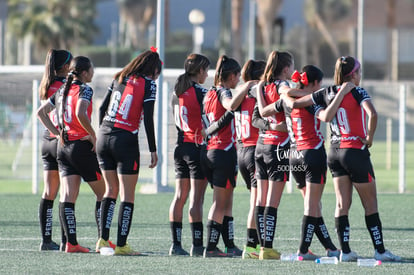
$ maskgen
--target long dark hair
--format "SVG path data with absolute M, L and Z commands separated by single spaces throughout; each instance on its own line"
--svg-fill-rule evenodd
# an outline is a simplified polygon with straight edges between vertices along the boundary
M 241 71 L 242 79 L 246 82 L 252 80 L 260 80 L 261 76 L 263 75 L 266 64 L 265 61 L 259 60 L 255 60 L 249 59 L 244 65 Z
M 215 75 L 214 84 L 216 86 L 221 82 L 226 81 L 231 74 L 236 74 L 240 72 L 241 68 L 239 64 L 235 59 L 227 57 L 226 55 L 221 55 L 217 62 Z
M 47 99 L 47 93 L 50 87 L 54 81 L 56 76 L 62 72 L 64 65 L 68 64 L 72 61 L 73 55 L 68 51 L 64 50 L 60 50 L 50 49 L 47 54 L 45 62 L 45 70 L 40 84 L 39 95 L 40 99 L 43 100 Z
M 338 58 L 335 65 L 334 81 L 335 85 L 340 85 L 344 82 L 348 81 L 352 78 L 352 74 L 360 68 L 360 64 L 358 60 L 353 57 L 349 56 L 343 56 L 339 58 Z
M 149 76 L 153 76 L 156 72 L 161 73 L 162 67 L 162 61 L 161 61 L 158 53 L 154 50 L 147 50 L 139 55 L 126 65 L 122 70 L 115 74 L 114 78 L 117 79 L 120 84 L 122 83 L 124 78 L 134 75 L 136 76 L 140 75 Z
M 293 56 L 288 52 L 284 52 L 272 51 L 269 55 L 267 61 L 265 71 L 262 79 L 269 83 L 275 82 L 282 72 L 285 67 L 290 67 L 293 63 Z
M 318 83 L 321 82 L 324 76 L 323 72 L 317 67 L 313 65 L 307 65 L 303 67 L 301 73 L 306 73 L 306 76 L 309 84 L 314 82 L 317 81 Z M 305 87 L 304 83 L 301 81 L 299 81 L 299 88 L 302 89 Z
M 64 132 L 65 128 L 64 123 L 64 116 L 66 109 L 66 103 L 68 94 L 72 84 L 74 78 L 80 76 L 82 72 L 87 71 L 92 67 L 92 63 L 88 57 L 82 56 L 77 56 L 71 61 L 68 75 L 65 83 L 63 89 L 62 99 L 58 111 L 58 121 L 59 127 L 61 131 L 61 136 L 64 137 Z
M 200 54 L 195 54 L 193 53 L 188 56 L 184 62 L 184 66 L 185 72 L 179 76 L 175 84 L 175 92 L 177 96 L 181 95 L 183 93 L 192 86 L 191 77 L 195 76 L 199 73 L 201 69 L 206 70 L 210 66 L 210 62 L 208 58 Z

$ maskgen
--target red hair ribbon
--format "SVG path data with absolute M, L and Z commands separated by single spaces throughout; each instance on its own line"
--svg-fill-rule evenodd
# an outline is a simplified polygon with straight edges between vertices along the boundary
M 303 72 L 301 75 L 296 69 L 295 71 L 292 75 L 291 78 L 293 82 L 298 83 L 300 82 L 301 83 L 305 86 L 309 85 L 308 84 L 308 80 L 306 72 Z
M 155 53 L 157 52 L 157 48 L 153 46 L 151 46 L 150 50 Z M 164 65 L 163 61 L 161 59 L 161 64 Z

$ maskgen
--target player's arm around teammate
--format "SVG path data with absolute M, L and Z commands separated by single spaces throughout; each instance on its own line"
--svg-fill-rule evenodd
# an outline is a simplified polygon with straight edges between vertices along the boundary
M 273 242 L 277 221 L 277 211 L 286 181 L 289 176 L 289 160 L 288 156 L 289 142 L 289 137 L 287 132 L 269 129 L 260 133 L 256 147 L 255 158 L 257 185 L 257 197 L 255 211 L 255 219 L 261 247 L 259 259 L 279 259 L 280 253 L 273 248 Z M 273 51 L 269 54 L 263 78 L 265 85 L 258 85 L 256 92 L 256 96 L 260 113 L 263 117 L 262 108 L 277 101 L 280 98 L 278 90 L 283 86 L 289 86 L 287 81 L 292 73 L 294 64 L 293 58 L 290 53 Z M 281 123 L 285 121 L 284 113 L 282 112 L 266 118 L 269 122 L 277 124 Z
M 337 59 L 334 77 L 335 85 L 340 85 L 346 81 L 354 83 L 357 87 L 344 98 L 334 120 L 330 123 L 332 132 L 331 147 L 328 157 L 328 165 L 332 173 L 337 201 L 335 213 L 335 222 L 338 236 L 342 250 L 341 261 L 354 261 L 359 256 L 349 247 L 350 229 L 348 215 L 352 200 L 352 191 L 355 186 L 365 211 L 365 222 L 374 247 L 374 258 L 383 261 L 401 261 L 400 257 L 385 249 L 383 238 L 381 221 L 379 216 L 375 176 L 368 149 L 372 144 L 377 122 L 377 114 L 369 95 L 363 88 L 359 87 L 361 76 L 361 66 L 358 60 L 349 56 L 343 56 Z M 327 101 L 328 97 L 322 93 L 314 97 L 314 101 Z M 335 86 L 326 91 L 335 92 Z
M 233 255 L 232 251 L 235 247 L 234 242 L 234 236 L 232 210 L 233 196 L 233 190 L 236 184 L 237 168 L 237 156 L 235 146 L 235 141 L 234 120 L 229 124 L 221 129 L 208 140 L 207 151 L 202 157 L 202 163 L 207 178 L 214 190 L 213 203 L 209 211 L 207 229 L 207 246 L 204 252 L 204 257 L 217 257 Z M 204 111 L 210 123 L 212 123 L 218 119 L 228 111 L 234 111 L 239 105 L 247 93 L 252 84 L 251 82 L 240 85 L 233 96 L 230 90 L 236 87 L 239 81 L 241 68 L 237 61 L 224 55 L 220 57 L 217 63 L 214 86 L 206 95 L 204 101 Z M 221 233 L 228 253 L 224 253 L 217 248 L 217 244 L 220 236 Z

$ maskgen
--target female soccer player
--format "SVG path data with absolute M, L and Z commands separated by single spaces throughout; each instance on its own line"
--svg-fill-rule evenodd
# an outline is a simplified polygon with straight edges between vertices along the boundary
M 244 246 L 242 257 L 243 259 L 258 258 L 260 250 L 255 249 L 259 243 L 254 216 L 254 210 L 256 202 L 257 192 L 257 183 L 255 175 L 255 161 L 254 157 L 256 145 L 259 134 L 259 128 L 266 130 L 270 128 L 275 128 L 276 124 L 271 124 L 266 120 L 259 116 L 254 92 L 255 88 L 254 85 L 249 91 L 242 102 L 239 107 L 235 112 L 235 122 L 238 145 L 237 159 L 239 170 L 242 176 L 250 193 L 250 206 L 247 219 L 247 240 Z M 256 80 L 260 80 L 266 64 L 264 61 L 252 60 L 248 60 L 244 65 L 241 72 L 242 78 L 245 82 Z
M 202 256 L 204 248 L 203 245 L 203 204 L 207 181 L 201 168 L 200 159 L 201 149 L 204 140 L 202 135 L 203 127 L 202 121 L 203 109 L 202 103 L 207 90 L 200 86 L 207 79 L 210 62 L 208 58 L 199 54 L 190 54 L 186 59 L 184 65 L 185 73 L 179 76 L 175 85 L 175 90 L 172 99 L 172 105 L 174 113 L 175 122 L 178 134 L 176 147 L 174 153 L 176 180 L 176 185 L 175 194 L 169 210 L 169 217 L 173 243 L 170 248 L 169 255 L 188 255 L 188 252 L 183 249 L 181 245 L 181 240 L 183 208 L 189 194 L 190 194 L 189 217 L 192 234 L 192 244 L 190 252 L 190 256 Z
M 95 217 L 99 231 L 99 221 L 100 217 L 99 213 L 100 205 L 104 192 L 104 184 L 102 180 L 95 152 L 96 136 L 91 124 L 92 102 L 93 90 L 86 83 L 91 82 L 94 72 L 93 66 L 89 58 L 83 56 L 79 56 L 74 58 L 70 64 L 69 73 L 67 77 L 65 85 L 44 104 L 38 109 L 38 116 L 41 121 L 48 129 L 52 133 L 59 137 L 57 156 L 63 187 L 63 192 L 61 202 L 59 206 L 60 217 L 64 228 L 67 240 L 65 252 L 69 253 L 82 252 L 89 252 L 89 249 L 78 244 L 76 236 L 76 228 L 75 203 L 79 193 L 81 178 L 89 184 L 96 196 Z M 56 108 L 58 117 L 59 132 L 55 127 L 47 114 Z
M 336 229 L 341 247 L 340 261 L 344 262 L 357 261 L 358 254 L 351 250 L 349 245 L 350 233 L 350 227 L 348 217 L 349 209 L 351 205 L 353 187 L 355 187 L 358 193 L 365 211 L 365 221 L 374 246 L 374 258 L 383 261 L 401 261 L 400 257 L 393 254 L 384 247 L 381 222 L 378 211 L 375 177 L 368 148 L 372 146 L 377 120 L 377 113 L 369 95 L 363 88 L 358 87 L 361 77 L 361 66 L 358 60 L 350 56 L 343 56 L 337 59 L 334 77 L 335 85 L 316 92 L 311 95 L 296 100 L 292 107 L 303 107 L 315 103 L 326 107 L 338 92 L 340 85 L 347 81 L 354 83 L 357 87 L 344 97 L 339 108 L 330 124 L 331 134 L 331 145 L 328 157 L 328 165 L 333 177 L 335 191 L 337 200 L 335 214 Z
M 111 246 L 108 242 L 111 224 L 118 194 L 120 194 L 121 203 L 119 208 L 118 221 L 118 233 L 114 255 L 138 255 L 139 253 L 133 250 L 128 243 L 127 239 L 131 226 L 134 208 L 135 191 L 140 165 L 140 155 L 138 141 L 139 124 L 143 115 L 144 122 L 151 159 L 150 168 L 154 168 L 157 164 L 158 158 L 156 150 L 156 144 L 153 119 L 154 104 L 156 97 L 156 85 L 155 81 L 161 73 L 162 63 L 156 49 L 152 47 L 135 58 L 120 71 L 116 74 L 100 108 L 100 125 L 97 151 L 99 163 L 105 182 L 105 193 L 101 208 L 102 217 L 101 222 L 101 235 L 96 245 L 96 252 L 102 248 Z
M 233 190 L 236 184 L 237 168 L 237 158 L 235 144 L 235 140 L 234 121 L 232 119 L 231 122 L 209 138 L 206 152 L 202 156 L 202 164 L 207 178 L 214 190 L 213 203 L 209 211 L 207 229 L 207 246 L 204 251 L 204 257 L 226 257 L 236 255 L 241 255 L 242 251 L 234 245 L 233 219 L 232 214 Z M 235 88 L 239 81 L 241 68 L 237 61 L 224 55 L 219 58 L 217 63 L 214 84 L 215 86 L 207 92 L 204 101 L 204 111 L 210 123 L 213 123 L 221 117 L 228 111 L 234 111 L 240 104 L 249 89 L 254 82 L 249 82 L 242 85 L 233 97 L 230 89 Z M 216 247 L 221 233 L 226 247 L 226 254 Z
M 261 110 L 264 115 L 269 115 L 275 112 L 285 112 L 291 142 L 290 153 L 290 168 L 304 199 L 304 215 L 302 221 L 301 238 L 301 242 L 298 254 L 305 260 L 314 260 L 318 257 L 309 250 L 314 231 L 327 251 L 327 256 L 335 256 L 339 258 L 340 251 L 335 246 L 332 242 L 330 236 L 322 218 L 321 205 L 321 200 L 322 194 L 326 181 L 326 173 L 327 169 L 323 135 L 320 131 L 320 120 L 325 121 L 329 121 L 334 115 L 344 95 L 350 91 L 354 86 L 345 84 L 341 91 L 332 103 L 326 110 L 320 106 L 313 105 L 303 109 L 293 109 L 289 107 L 291 101 L 286 97 L 282 96 L 285 100 L 280 99 L 274 104 L 274 108 L 272 112 L 267 112 Z M 318 68 L 312 65 L 308 65 L 303 68 L 301 73 L 295 71 L 291 78 L 293 82 L 298 83 L 298 89 L 288 89 L 287 94 L 299 97 L 310 94 L 314 91 L 319 90 L 321 86 L 323 75 L 322 71 Z
M 44 173 L 44 189 L 39 207 L 39 218 L 42 237 L 42 241 L 40 245 L 40 251 L 53 250 L 59 250 L 59 245 L 52 240 L 53 206 L 55 200 L 59 189 L 60 183 L 57 158 L 57 138 L 53 133 L 45 129 L 43 136 L 41 149 L 42 155 Z M 49 98 L 63 85 L 69 70 L 69 66 L 73 57 L 70 51 L 50 49 L 46 57 L 45 66 L 45 71 L 40 85 L 39 94 L 41 100 L 45 101 Z M 52 111 L 48 116 L 58 130 L 56 112 Z M 66 243 L 64 231 L 62 229 L 62 243 Z
M 261 131 L 256 147 L 255 158 L 257 185 L 257 198 L 255 210 L 255 221 L 261 247 L 259 259 L 280 259 L 280 254 L 277 250 L 273 249 L 273 240 L 275 232 L 277 220 L 277 211 L 285 184 L 289 176 L 289 159 L 288 155 L 289 143 L 289 137 L 287 132 L 271 130 Z M 280 98 L 278 90 L 284 86 L 289 88 L 288 80 L 293 71 L 294 62 L 292 55 L 287 52 L 282 52 L 274 51 L 269 54 L 263 78 L 265 86 L 258 86 L 257 91 L 257 98 L 259 110 L 268 104 L 276 102 Z M 285 114 L 282 112 L 267 118 L 270 122 L 279 123 L 285 121 Z

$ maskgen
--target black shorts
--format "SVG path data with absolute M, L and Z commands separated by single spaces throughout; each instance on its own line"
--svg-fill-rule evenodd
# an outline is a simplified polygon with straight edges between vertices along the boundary
M 175 175 L 176 179 L 182 179 L 186 178 L 197 179 L 205 179 L 204 173 L 201 167 L 200 156 L 201 158 L 201 145 L 196 145 L 195 143 L 185 142 L 184 143 L 177 145 L 174 152 L 175 171 Z
M 256 188 L 257 188 L 257 181 L 255 175 L 256 170 L 255 167 L 255 150 L 256 146 L 254 146 L 242 147 L 242 144 L 239 145 L 241 146 L 238 150 L 237 159 L 238 157 L 238 164 L 239 170 L 246 184 L 246 186 L 250 191 L 251 187 Z
M 140 159 L 140 154 L 139 150 L 138 137 L 137 135 L 125 130 L 112 131 L 110 134 L 105 134 L 99 131 L 96 150 L 99 164 L 99 167 L 103 170 L 116 170 L 120 174 L 131 175 L 139 173 Z
M 225 188 L 235 187 L 236 185 L 237 173 L 238 169 L 237 164 L 237 153 L 234 145 L 227 151 L 215 149 L 211 150 L 202 150 L 201 157 L 201 161 L 203 170 L 208 180 L 212 186 L 220 187 Z
M 333 148 L 331 147 L 329 151 L 328 158 L 328 166 L 331 171 L 332 177 L 337 177 L 347 175 L 349 176 L 352 182 L 358 183 L 362 183 L 371 182 L 375 177 L 373 167 L 370 158 L 370 151 L 366 148 L 363 150 L 351 148 L 343 148 L 345 149 Z
M 52 138 L 43 136 L 41 147 L 42 158 L 43 164 L 43 169 L 46 170 L 58 170 L 57 153 L 57 146 L 58 142 L 57 138 Z
M 256 147 L 255 155 L 256 175 L 256 179 L 268 180 L 278 182 L 284 182 L 289 180 L 289 146 L 265 145 L 258 143 Z
M 327 163 L 326 156 L 326 152 L 323 146 L 318 149 L 312 149 L 297 151 L 295 150 L 291 150 L 290 168 L 295 179 L 298 188 L 300 189 L 306 186 L 306 182 L 321 184 L 325 184 L 326 182 Z
M 99 168 L 95 152 L 92 151 L 93 145 L 88 141 L 77 140 L 68 142 L 63 146 L 59 141 L 57 152 L 57 158 L 61 175 L 62 176 L 78 175 L 82 177 L 84 181 L 89 182 L 95 181 L 101 179 L 101 172 Z

